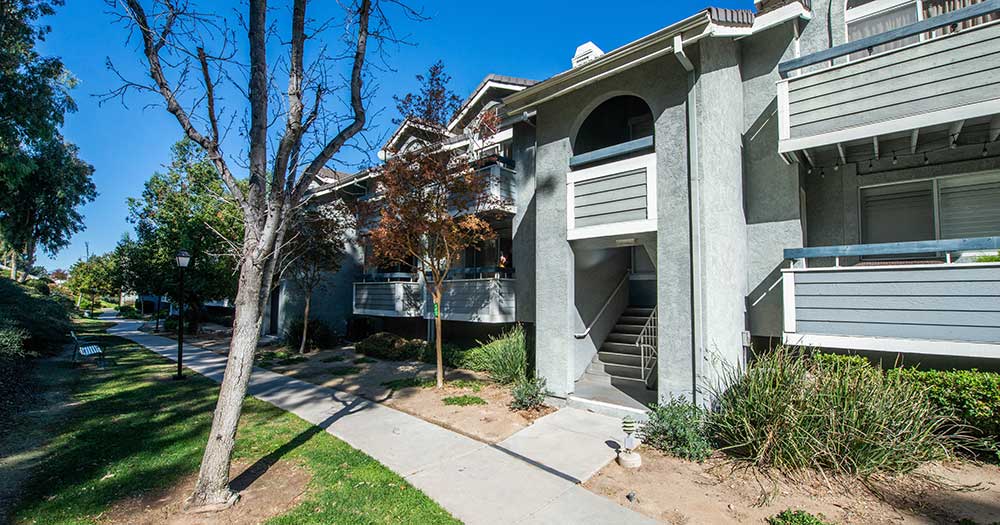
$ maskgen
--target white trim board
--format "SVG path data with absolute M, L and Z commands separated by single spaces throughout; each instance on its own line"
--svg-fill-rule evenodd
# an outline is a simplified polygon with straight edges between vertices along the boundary
M 783 343 L 787 345 L 826 348 L 934 355 L 975 358 L 989 358 L 1000 359 L 1000 344 L 953 341 L 873 337 L 845 336 L 811 334 L 783 333 Z
M 657 219 L 643 219 L 639 220 L 596 225 L 569 229 L 567 232 L 567 240 L 571 241 L 592 238 L 617 236 L 653 232 L 657 230 Z
M 784 153 L 837 144 L 905 131 L 996 114 L 1000 113 L 1000 98 L 992 100 L 905 117 L 816 135 L 779 141 L 779 152 Z

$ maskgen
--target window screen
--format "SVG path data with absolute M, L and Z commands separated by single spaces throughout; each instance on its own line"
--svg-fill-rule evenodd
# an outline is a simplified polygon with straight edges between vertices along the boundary
M 939 180 L 939 199 L 941 238 L 966 238 L 1000 236 L 1000 173 L 987 174 L 956 178 L 945 178 Z
M 866 244 L 928 240 L 935 239 L 933 192 L 933 184 L 930 180 L 910 183 L 861 189 L 861 198 L 862 242 Z

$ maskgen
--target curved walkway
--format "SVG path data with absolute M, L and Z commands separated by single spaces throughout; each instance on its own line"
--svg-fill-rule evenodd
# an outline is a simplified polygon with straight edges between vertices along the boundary
M 297 415 L 372 457 L 401 475 L 459 519 L 468 524 L 528 523 L 533 524 L 644 524 L 656 522 L 584 489 L 554 468 L 525 460 L 500 448 L 485 444 L 385 406 L 339 391 L 314 385 L 256 367 L 249 388 L 250 395 Z M 140 322 L 109 319 L 119 322 L 107 332 L 131 340 L 171 360 L 176 360 L 176 341 L 138 331 Z M 184 352 L 185 367 L 220 382 L 226 366 L 226 357 L 195 346 L 186 346 Z

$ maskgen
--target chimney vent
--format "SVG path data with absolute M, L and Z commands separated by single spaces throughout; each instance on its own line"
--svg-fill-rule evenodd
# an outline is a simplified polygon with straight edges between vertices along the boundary
M 604 53 L 601 49 L 592 42 L 588 42 L 581 45 L 576 49 L 576 52 L 572 60 L 572 67 L 575 68 L 585 64 L 603 55 Z

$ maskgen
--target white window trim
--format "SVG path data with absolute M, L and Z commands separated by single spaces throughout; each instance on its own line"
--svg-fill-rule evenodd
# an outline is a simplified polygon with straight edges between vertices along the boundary
M 855 21 L 883 13 L 912 3 L 918 10 L 918 20 L 922 18 L 922 4 L 921 0 L 876 0 L 867 4 L 854 8 L 846 8 L 848 0 L 844 0 L 845 10 L 845 22 L 848 24 Z

